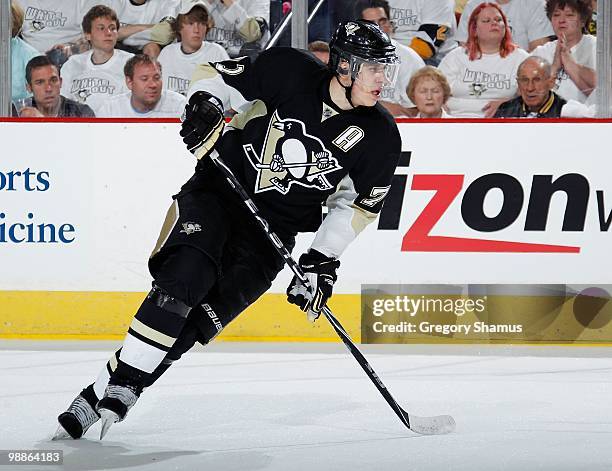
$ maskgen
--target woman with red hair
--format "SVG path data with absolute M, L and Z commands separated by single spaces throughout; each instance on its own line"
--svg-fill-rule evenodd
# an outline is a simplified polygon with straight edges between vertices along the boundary
M 468 21 L 468 39 L 464 47 L 459 47 L 450 52 L 442 61 L 439 66 L 440 71 L 446 76 L 451 87 L 452 95 L 447 104 L 450 114 L 456 117 L 492 117 L 500 103 L 517 96 L 516 74 L 519 64 L 528 56 L 527 52 L 512 43 L 512 37 L 505 14 L 496 3 L 484 2 L 474 9 Z

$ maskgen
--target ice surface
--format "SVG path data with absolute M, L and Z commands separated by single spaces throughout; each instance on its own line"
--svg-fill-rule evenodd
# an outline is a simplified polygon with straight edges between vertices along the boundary
M 93 380 L 107 359 L 114 345 L 105 345 L 106 351 L 92 349 L 91 344 L 2 342 L 0 353 L 0 449 L 63 449 L 64 466 L 20 466 L 13 469 L 112 470 L 199 470 L 222 471 L 255 470 L 353 470 L 457 470 L 476 471 L 501 470 L 608 471 L 612 469 L 612 409 L 611 404 L 612 348 L 503 348 L 458 346 L 452 349 L 399 346 L 395 348 L 362 348 L 369 361 L 403 409 L 417 415 L 452 414 L 458 424 L 455 434 L 440 436 L 419 436 L 405 429 L 354 360 L 340 345 L 220 344 L 207 351 L 190 352 L 142 396 L 125 421 L 114 425 L 102 443 L 98 440 L 99 422 L 80 441 L 49 441 L 56 428 L 56 415 L 65 409 L 79 390 Z

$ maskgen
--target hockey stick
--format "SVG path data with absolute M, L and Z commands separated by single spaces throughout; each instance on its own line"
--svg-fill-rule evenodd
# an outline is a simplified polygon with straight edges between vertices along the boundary
M 425 435 L 433 435 L 451 433 L 455 428 L 455 421 L 451 416 L 447 415 L 428 417 L 420 417 L 408 414 L 395 400 L 363 355 L 352 341 L 350 337 L 338 320 L 334 317 L 330 309 L 326 305 L 322 312 L 366 374 L 405 426 L 414 432 Z M 220 159 L 217 151 L 212 151 L 211 157 L 216 166 L 223 174 L 230 185 L 240 197 L 253 215 L 268 238 L 293 272 L 305 285 L 309 285 L 308 280 L 301 268 L 278 237 L 271 229 L 265 219 L 260 216 L 258 209 L 231 170 Z

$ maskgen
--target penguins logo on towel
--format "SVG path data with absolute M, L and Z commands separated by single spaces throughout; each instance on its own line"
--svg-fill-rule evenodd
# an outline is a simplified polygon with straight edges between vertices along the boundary
M 284 195 L 288 193 L 293 184 L 320 190 L 330 190 L 332 186 L 324 175 L 341 168 L 336 160 L 319 139 L 306 133 L 304 122 L 294 119 L 281 119 L 275 111 L 271 119 L 261 155 L 259 157 L 250 143 L 243 146 L 250 163 L 258 172 L 255 188 L 255 194 L 271 190 L 276 190 Z

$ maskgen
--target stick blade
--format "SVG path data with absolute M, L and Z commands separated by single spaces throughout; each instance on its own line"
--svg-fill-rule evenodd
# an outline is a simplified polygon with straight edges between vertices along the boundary
M 455 420 L 449 415 L 445 415 L 429 417 L 421 417 L 410 415 L 410 429 L 416 433 L 424 435 L 437 435 L 448 434 L 454 432 L 456 428 Z

